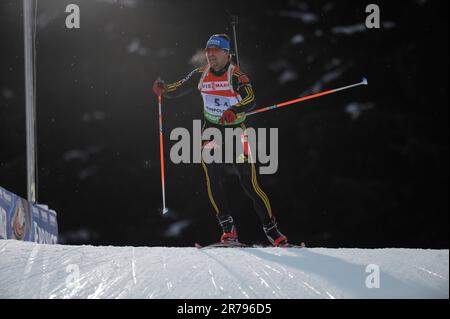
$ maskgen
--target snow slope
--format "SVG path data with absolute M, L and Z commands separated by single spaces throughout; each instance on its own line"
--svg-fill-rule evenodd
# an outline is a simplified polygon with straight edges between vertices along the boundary
M 0 298 L 445 298 L 449 297 L 448 265 L 449 255 L 448 250 L 388 249 L 325 249 L 321 248 L 289 249 L 266 248 L 250 249 L 216 249 L 200 250 L 193 248 L 127 247 L 109 247 L 42 245 L 13 241 L 0 240 Z M 379 269 L 379 288 L 366 288 L 367 277 L 377 275 L 372 265 L 377 265 Z

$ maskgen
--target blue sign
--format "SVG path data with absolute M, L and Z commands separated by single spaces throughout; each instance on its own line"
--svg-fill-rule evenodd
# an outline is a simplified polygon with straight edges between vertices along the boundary
M 0 239 L 11 239 L 41 243 L 46 244 L 56 244 L 58 236 L 57 216 L 56 212 L 42 205 L 31 203 L 13 193 L 7 191 L 0 186 Z

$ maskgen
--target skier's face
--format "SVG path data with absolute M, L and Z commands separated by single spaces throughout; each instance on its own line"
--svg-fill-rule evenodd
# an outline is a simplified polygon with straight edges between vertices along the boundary
M 208 62 L 213 69 L 218 71 L 222 69 L 227 64 L 229 60 L 229 56 L 228 52 L 220 48 L 216 47 L 211 47 L 204 50 L 206 51 L 206 55 Z

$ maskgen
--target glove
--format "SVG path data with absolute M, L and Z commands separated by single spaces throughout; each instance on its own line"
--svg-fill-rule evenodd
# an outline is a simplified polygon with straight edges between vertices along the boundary
M 167 86 L 164 82 L 164 81 L 158 78 L 154 83 L 153 86 L 153 91 L 155 95 L 160 96 L 164 94 L 167 90 Z
M 230 109 L 224 111 L 220 119 L 219 118 L 219 122 L 222 126 L 223 125 L 226 123 L 232 123 L 236 121 L 237 117 L 235 113 L 235 112 Z

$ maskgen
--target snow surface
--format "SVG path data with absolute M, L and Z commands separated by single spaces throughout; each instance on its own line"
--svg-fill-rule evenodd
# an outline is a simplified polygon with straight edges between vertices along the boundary
M 235 298 L 239 299 L 252 298 L 449 298 L 448 263 L 448 250 L 393 249 L 327 249 L 323 248 L 287 249 L 278 248 L 216 249 L 199 250 L 194 248 L 130 247 L 108 247 L 45 245 L 0 239 L 0 298 Z M 373 275 L 373 265 L 379 266 L 379 288 L 368 289 L 366 285 L 367 277 Z

